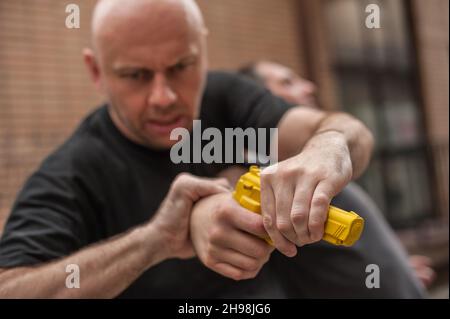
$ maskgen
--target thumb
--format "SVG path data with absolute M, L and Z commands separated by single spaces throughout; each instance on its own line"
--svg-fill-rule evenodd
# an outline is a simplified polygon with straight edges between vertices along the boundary
M 219 193 L 228 192 L 230 191 L 230 186 L 226 181 L 222 179 L 204 178 L 198 177 L 188 174 L 179 174 L 172 184 L 171 189 L 169 193 L 169 197 L 177 201 L 181 200 L 182 201 L 187 200 L 191 202 L 195 202 L 204 197 Z
M 233 189 L 231 184 L 230 183 L 226 178 L 223 177 L 219 178 L 212 179 L 210 180 L 215 181 L 220 185 L 224 187 L 228 190 L 231 191 Z
M 223 178 L 217 179 L 200 178 L 196 178 L 192 185 L 191 199 L 195 202 L 204 197 L 220 193 L 230 192 L 231 188 L 227 180 Z

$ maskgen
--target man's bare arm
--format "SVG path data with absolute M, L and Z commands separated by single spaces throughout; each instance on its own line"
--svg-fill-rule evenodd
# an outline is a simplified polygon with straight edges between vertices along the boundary
M 302 107 L 297 107 L 287 112 L 278 125 L 279 136 L 278 140 L 279 156 L 280 161 L 299 154 L 308 143 L 310 144 L 314 143 L 314 136 L 322 134 L 330 134 L 330 139 L 339 138 L 343 140 L 348 147 L 352 161 L 353 179 L 359 177 L 369 163 L 374 144 L 374 140 L 371 133 L 362 122 L 347 114 L 339 112 L 329 113 L 314 109 Z
M 74 254 L 59 260 L 35 267 L 23 267 L 8 269 L 2 269 L 0 273 L 0 298 L 111 298 L 117 296 L 148 268 L 168 258 L 164 239 L 156 231 L 151 223 L 134 229 L 127 233 L 88 247 Z M 80 272 L 80 288 L 66 288 L 66 279 L 68 275 L 65 267 L 70 264 L 75 264 L 79 266 Z
M 188 174 L 180 174 L 174 181 L 166 197 L 151 221 L 125 233 L 91 246 L 85 248 L 65 258 L 45 264 L 32 267 L 21 267 L 6 269 L 0 269 L 0 298 L 111 298 L 117 296 L 123 291 L 147 269 L 169 258 L 189 258 L 195 256 L 189 237 L 189 223 L 192 206 L 201 198 L 222 192 L 228 192 L 227 182 L 221 180 L 198 178 Z M 80 288 L 66 288 L 66 279 L 68 275 L 65 267 L 70 264 L 75 264 L 79 266 L 80 274 Z

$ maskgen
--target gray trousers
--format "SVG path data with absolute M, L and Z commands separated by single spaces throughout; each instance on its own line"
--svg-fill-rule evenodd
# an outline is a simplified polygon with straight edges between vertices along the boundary
M 358 185 L 351 183 L 333 200 L 332 204 L 342 209 L 355 211 L 365 219 L 365 227 L 360 239 L 353 247 L 338 247 L 327 243 L 323 241 L 299 248 L 297 256 L 293 258 L 288 258 L 275 251 L 269 263 L 266 275 L 272 276 L 279 285 L 275 290 L 282 289 L 284 297 L 301 298 L 425 298 L 425 291 L 421 284 L 415 276 L 408 262 L 408 256 L 390 227 L 373 201 Z M 376 282 L 372 277 L 376 274 L 370 267 L 366 273 L 366 267 L 371 264 L 377 265 L 379 272 L 379 288 L 367 288 L 366 279 L 369 283 L 369 287 Z M 278 295 L 273 290 L 271 296 Z

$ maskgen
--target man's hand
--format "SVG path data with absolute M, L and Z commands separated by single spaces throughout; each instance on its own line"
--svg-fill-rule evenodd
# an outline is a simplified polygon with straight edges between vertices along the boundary
M 198 178 L 186 173 L 182 173 L 176 177 L 172 184 L 166 197 L 162 203 L 151 223 L 165 239 L 167 246 L 167 252 L 169 257 L 186 258 L 194 257 L 194 252 L 189 237 L 189 222 L 192 208 L 195 202 L 204 197 L 223 192 L 229 192 L 229 185 L 226 179 L 222 178 L 218 179 L 214 179 Z
M 198 257 L 205 266 L 227 277 L 237 280 L 254 278 L 258 273 L 264 264 L 268 261 L 273 248 L 260 238 L 267 236 L 263 224 L 262 217 L 239 206 L 229 192 L 211 196 L 202 200 L 196 204 L 192 212 L 191 221 L 191 240 Z
M 264 226 L 277 249 L 284 254 L 291 257 L 296 255 L 297 250 L 296 246 L 300 246 L 319 241 L 323 236 L 325 223 L 327 219 L 329 205 L 333 197 L 341 191 L 352 179 L 352 163 L 350 153 L 344 137 L 340 132 L 328 131 L 313 136 L 305 146 L 301 153 L 266 169 L 261 172 L 261 201 Z
M 436 273 L 432 267 L 432 261 L 429 257 L 420 255 L 413 255 L 409 257 L 409 261 L 410 265 L 413 269 L 417 277 L 422 283 L 426 288 L 429 288 L 431 284 L 432 284 L 436 277 Z

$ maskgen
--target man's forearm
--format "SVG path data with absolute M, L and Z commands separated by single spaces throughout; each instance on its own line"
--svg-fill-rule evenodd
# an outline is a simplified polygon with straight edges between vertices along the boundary
M 344 113 L 332 113 L 324 118 L 320 123 L 314 135 L 331 133 L 335 132 L 342 135 L 349 149 L 352 163 L 353 173 L 353 179 L 358 178 L 365 170 L 370 160 L 374 145 L 374 140 L 371 133 L 362 122 Z
M 150 223 L 105 241 L 85 248 L 78 252 L 63 259 L 36 267 L 23 267 L 3 270 L 0 274 L 0 298 L 109 298 L 117 296 L 124 290 L 147 269 L 169 257 L 166 253 L 163 240 Z M 68 275 L 65 267 L 70 264 L 75 264 L 79 266 L 80 274 L 80 288 L 66 288 L 66 279 Z

